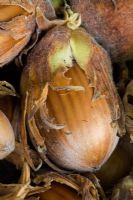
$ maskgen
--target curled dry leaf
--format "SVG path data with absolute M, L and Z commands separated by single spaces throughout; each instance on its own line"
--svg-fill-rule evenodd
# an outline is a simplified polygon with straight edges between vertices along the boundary
M 68 200 L 98 200 L 99 198 L 99 196 L 97 190 L 94 185 L 89 179 L 84 177 L 80 175 L 75 174 L 67 175 L 63 175 L 53 172 L 46 172 L 48 173 L 44 173 L 41 175 L 37 175 L 33 180 L 34 185 L 35 183 L 35 187 L 31 189 L 31 190 L 28 195 L 29 196 L 29 200 L 33 198 L 31 197 L 39 197 L 40 200 L 46 199 L 47 200 L 53 199 L 56 200 L 63 200 L 61 199 Z M 37 186 L 41 184 L 41 186 L 39 187 Z
M 25 47 L 29 40 L 30 40 L 31 36 L 35 29 L 37 16 L 36 15 L 36 8 L 40 8 L 40 10 L 43 10 L 42 13 L 43 14 L 50 18 L 55 17 L 55 13 L 50 2 L 51 1 L 35 0 L 31 1 L 27 0 L 21 1 L 23 0 L 15 0 L 17 1 L 11 0 L 0 0 L 0 66 L 2 66 L 9 62 L 19 54 L 21 50 Z
M 74 11 L 80 13 L 82 18 L 82 24 L 85 29 L 107 50 L 111 57 L 113 61 L 126 60 L 133 58 L 133 1 L 131 0 L 119 0 L 115 1 L 107 0 L 68 0 L 68 2 Z M 115 2 L 115 9 L 112 3 L 113 2 Z
M 27 163 L 24 163 L 21 176 L 19 181 L 18 184 L 0 184 L 0 200 L 24 200 L 26 196 L 30 190 L 30 169 Z
M 103 165 L 109 157 L 114 149 L 118 141 L 117 133 L 123 134 L 124 130 L 123 124 L 123 116 L 121 107 L 115 87 L 112 80 L 111 71 L 111 66 L 110 61 L 106 53 L 92 38 L 84 29 L 80 28 L 72 30 L 64 26 L 51 29 L 41 40 L 32 51 L 28 58 L 28 63 L 23 72 L 21 82 L 21 90 L 23 97 L 22 106 L 21 129 L 21 133 L 22 141 L 27 159 L 31 167 L 34 168 L 33 164 L 26 150 L 27 144 L 26 125 L 32 142 L 42 159 L 50 166 L 57 170 L 57 167 L 53 163 L 66 169 L 82 171 L 94 171 Z
M 127 84 L 126 92 L 123 99 L 124 106 L 126 115 L 126 127 L 127 131 L 130 135 L 131 140 L 133 143 L 133 81 L 132 79 L 128 85 Z
M 122 179 L 118 184 L 114 186 L 114 191 L 113 189 L 112 198 L 110 199 L 115 200 L 132 200 L 133 198 L 133 176 L 129 175 L 131 176 L 128 176 Z

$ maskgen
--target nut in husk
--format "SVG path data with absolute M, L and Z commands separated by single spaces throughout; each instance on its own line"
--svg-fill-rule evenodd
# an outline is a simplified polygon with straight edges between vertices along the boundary
M 38 2 L 37 0 L 33 1 L 26 0 L 22 1 L 16 0 L 17 1 L 11 0 L 0 0 L 0 66 L 2 66 L 14 59 L 27 44 L 29 41 L 34 30 L 35 30 L 38 17 L 36 13 L 36 8 L 40 9 L 40 12 L 42 12 L 42 16 L 47 15 L 45 16 L 51 18 L 55 17 L 55 13 L 53 8 L 51 4 L 47 1 L 39 0 Z
M 116 0 L 113 1 L 109 0 L 89 0 L 91 1 L 85 0 L 67 0 L 74 11 L 80 13 L 82 18 L 82 24 L 83 26 L 96 40 L 99 43 L 107 50 L 111 57 L 114 62 L 131 59 L 133 58 L 133 1 L 131 0 Z M 113 2 L 115 2 L 114 6 Z
M 21 91 L 23 96 L 22 107 L 22 119 L 21 136 L 24 147 L 27 146 L 26 135 L 26 126 L 27 126 L 30 137 L 36 149 L 44 161 L 52 167 L 57 170 L 55 166 L 53 167 L 52 163 L 54 163 L 60 167 L 67 169 L 82 171 L 92 171 L 97 169 L 103 165 L 112 153 L 118 141 L 117 133 L 122 134 L 124 130 L 123 124 L 123 116 L 121 107 L 115 87 L 112 80 L 111 71 L 111 64 L 106 52 L 102 49 L 84 29 L 80 28 L 72 30 L 64 26 L 51 29 L 41 40 L 32 51 L 29 56 L 27 65 L 24 70 L 21 81 Z M 29 164 L 33 167 L 33 166 L 27 152 L 26 152 Z

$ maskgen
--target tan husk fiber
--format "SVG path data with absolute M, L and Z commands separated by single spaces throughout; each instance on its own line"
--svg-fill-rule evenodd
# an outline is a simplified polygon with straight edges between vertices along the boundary
M 30 190 L 31 186 L 30 185 L 30 169 L 27 163 L 24 163 L 20 179 L 19 179 L 18 183 L 14 184 L 0 184 L 0 200 L 24 200 L 26 196 Z
M 61 200 L 62 198 L 65 200 L 99 200 L 99 196 L 100 194 L 97 189 L 93 182 L 87 178 L 78 174 L 65 175 L 56 173 L 51 171 L 45 170 L 41 172 L 41 175 L 36 174 L 34 178 L 33 178 L 31 183 L 30 174 L 30 169 L 26 162 L 25 161 L 22 169 L 21 176 L 19 179 L 18 183 L 14 184 L 0 184 L 0 200 L 24 200 L 38 199 L 42 200 L 46 199 L 48 200 L 52 199 L 57 200 L 55 199 Z
M 61 199 L 68 200 L 99 200 L 99 195 L 97 190 L 94 184 L 87 178 L 78 174 L 64 175 L 59 174 L 54 172 L 44 172 L 46 173 L 42 173 L 42 175 L 36 175 L 36 176 L 33 180 L 34 185 L 35 183 L 35 187 L 30 190 L 32 191 L 29 192 L 27 200 L 33 199 L 31 198 L 34 197 L 38 198 L 39 196 L 40 200 L 53 200 L 51 199 L 58 200 L 63 200 Z M 41 187 L 38 187 L 38 186 L 41 182 Z

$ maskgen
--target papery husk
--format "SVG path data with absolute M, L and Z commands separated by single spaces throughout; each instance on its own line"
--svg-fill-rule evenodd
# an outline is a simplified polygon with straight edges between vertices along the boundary
M 68 3 L 74 11 L 80 13 L 82 18 L 82 26 L 95 38 L 97 42 L 103 46 L 108 52 L 112 58 L 113 62 L 116 62 L 133 58 L 133 5 L 133 1 L 131 0 L 117 0 L 111 1 L 113 0 L 89 0 L 91 1 L 86 0 L 80 1 L 82 0 L 67 0 Z
M 0 200 L 24 200 L 26 196 L 30 190 L 30 169 L 28 165 L 26 164 L 28 163 L 24 163 L 21 176 L 18 182 L 18 184 L 0 184 Z
M 13 1 L 15 0 L 0 0 L 0 47 L 1 45 L 0 54 L 0 67 L 1 67 L 9 62 L 14 59 L 27 44 L 29 41 L 33 32 L 35 31 L 36 24 L 37 22 L 36 21 L 38 17 L 36 14 L 36 8 L 40 9 L 42 13 L 42 15 L 44 15 L 50 19 L 55 17 L 55 13 L 53 8 L 50 2 L 41 0 L 32 0 L 34 1 L 25 0 L 23 1 L 19 0 Z
M 43 160 L 50 166 L 56 170 L 60 170 L 52 162 L 61 167 L 68 169 L 82 171 L 93 171 L 99 168 L 108 158 L 114 149 L 118 141 L 117 133 L 123 136 L 124 130 L 123 114 L 120 101 L 113 83 L 111 73 L 111 64 L 107 54 L 93 39 L 84 29 L 80 28 L 72 30 L 64 26 L 51 29 L 41 40 L 31 52 L 28 58 L 28 63 L 23 72 L 21 82 L 21 90 L 23 97 L 22 106 L 21 131 L 21 135 L 24 148 L 27 146 L 27 139 L 26 126 L 27 126 L 31 141 Z M 27 160 L 31 167 L 34 168 L 32 161 L 28 155 L 28 150 L 27 153 Z M 90 139 L 89 136 L 92 133 L 96 135 Z M 90 140 L 92 145 L 92 149 L 87 149 L 90 147 Z M 57 98 L 56 94 L 58 94 L 62 100 Z M 97 130 L 101 130 L 101 126 L 104 129 L 98 133 Z M 91 126 L 96 130 L 89 130 Z M 56 109 L 54 114 L 51 109 Z M 67 98 L 71 100 L 67 104 Z M 98 118 L 93 121 L 95 115 Z M 48 156 L 53 162 L 49 161 Z M 62 104 L 63 98 L 66 98 Z M 95 146 L 98 149 L 95 151 Z M 90 109 L 94 107 L 93 111 Z M 89 123 L 87 127 L 86 122 Z M 95 129 L 96 126 L 100 127 Z M 101 144 L 103 145 L 101 149 Z
M 22 169 L 23 166 L 25 161 L 24 156 L 23 147 L 22 149 L 22 144 L 18 142 L 15 142 L 15 149 L 10 155 L 6 157 L 6 161 L 7 160 L 16 166 L 16 169 Z
M 16 141 L 15 144 L 15 148 L 13 152 L 8 156 L 5 159 L 9 162 L 15 165 L 16 169 L 17 169 L 21 170 L 25 162 L 25 157 L 23 147 L 21 143 Z M 34 150 L 30 149 L 29 152 L 31 158 L 32 158 L 34 165 L 37 168 L 35 169 L 39 169 L 42 165 L 42 162 L 40 158 L 38 158 L 38 155 Z
M 129 84 L 127 86 L 125 94 L 123 99 L 124 109 L 125 107 L 126 122 L 126 127 L 127 131 L 130 136 L 132 143 L 133 141 L 133 80 L 131 80 Z
M 128 176 L 124 178 L 116 185 L 115 185 L 113 190 L 112 197 L 111 199 L 114 200 L 132 200 L 133 198 L 133 176 L 131 175 Z
M 19 108 L 20 104 L 16 101 L 13 100 L 17 100 L 13 98 L 15 97 L 9 96 L 9 94 L 12 92 L 10 91 L 8 95 L 8 93 L 8 91 L 6 91 L 7 92 L 6 97 L 4 92 L 4 96 L 0 96 L 0 110 L 6 115 L 12 126 L 14 131 L 15 139 L 15 148 L 13 152 L 12 152 L 6 157 L 5 158 L 7 161 L 15 165 L 16 169 L 22 169 L 23 165 L 24 165 L 25 159 L 24 153 L 22 145 L 20 141 L 20 110 Z M 42 162 L 41 159 L 38 159 L 38 155 L 35 151 L 31 149 L 30 152 L 30 156 L 31 156 L 35 166 L 40 168 L 42 166 Z M 15 93 L 15 88 L 14 91 Z M 4 90 L 3 91 L 5 92 Z
M 57 200 L 55 199 L 61 200 L 59 199 L 72 200 L 81 200 L 79 199 L 86 200 L 97 200 L 99 199 L 99 195 L 97 190 L 94 184 L 87 178 L 78 174 L 64 175 L 59 174 L 54 172 L 44 172 L 46 173 L 42 173 L 42 175 L 36 175 L 36 176 L 33 180 L 34 185 L 35 183 L 35 187 L 31 189 L 31 190 L 28 195 L 27 200 L 29 199 L 29 200 L 33 198 L 34 196 L 39 198 L 40 196 L 40 200 L 46 199 L 48 200 L 52 199 Z M 39 188 L 38 186 L 41 184 L 41 185 Z M 36 187 L 37 185 L 37 189 Z

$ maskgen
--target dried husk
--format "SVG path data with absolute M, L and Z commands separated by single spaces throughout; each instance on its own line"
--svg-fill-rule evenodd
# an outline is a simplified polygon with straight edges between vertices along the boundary
M 5 158 L 6 160 L 14 165 L 15 165 L 16 169 L 17 169 L 21 170 L 24 164 L 25 160 L 24 151 L 21 143 L 16 141 L 15 144 L 15 148 L 13 152 L 8 156 Z M 37 169 L 38 169 L 42 166 L 42 162 L 41 159 L 38 158 L 38 154 L 35 151 L 31 150 L 28 152 L 30 153 L 30 157 L 31 157 L 36 168 Z
M 80 171 L 92 171 L 98 169 L 108 158 L 114 149 L 118 141 L 117 133 L 122 135 L 124 131 L 123 115 L 119 99 L 114 85 L 112 80 L 111 71 L 111 64 L 106 52 L 91 38 L 84 29 L 80 28 L 72 31 L 68 27 L 63 26 L 51 29 L 41 40 L 32 51 L 28 58 L 28 63 L 23 72 L 21 82 L 21 90 L 23 97 L 22 105 L 21 134 L 24 149 L 27 144 L 26 125 L 32 142 L 42 159 L 50 166 L 57 170 L 57 167 L 53 165 L 50 160 L 57 165 L 66 169 L 72 169 Z M 31 167 L 34 168 L 32 161 L 26 150 L 27 159 Z
M 123 100 L 125 110 L 126 120 L 126 127 L 128 133 L 129 133 L 132 143 L 133 141 L 133 80 L 131 80 L 129 84 L 127 86 L 125 94 Z
M 8 118 L 11 123 L 12 126 L 14 131 L 15 139 L 15 147 L 14 151 L 9 154 L 5 159 L 6 160 L 14 165 L 15 165 L 16 169 L 22 169 L 23 166 L 25 161 L 24 151 L 21 143 L 20 134 L 20 107 L 19 109 L 20 104 L 16 101 L 17 100 L 12 98 L 14 97 L 8 96 L 3 96 L 5 97 L 0 97 L 0 110 L 2 110 Z M 38 159 L 38 154 L 34 151 L 31 148 L 30 152 L 30 156 L 31 156 L 34 163 L 36 167 L 41 167 L 42 163 L 41 159 Z
M 92 181 L 85 177 L 78 174 L 64 175 L 59 174 L 54 172 L 51 172 L 47 170 L 43 170 L 40 175 L 36 174 L 36 175 L 32 180 L 32 186 L 31 184 L 30 173 L 30 169 L 28 165 L 24 161 L 24 163 L 21 176 L 17 184 L 0 184 L 0 200 L 4 199 L 9 200 L 20 200 L 27 199 L 25 200 L 38 199 L 48 199 L 48 200 L 52 199 L 56 200 L 57 199 L 74 200 L 99 200 L 99 195 L 97 190 L 95 186 Z
M 36 25 L 36 21 L 38 17 L 36 13 L 36 8 L 40 9 L 40 12 L 47 17 L 51 18 L 55 17 L 55 13 L 50 2 L 41 0 L 38 1 L 36 0 L 31 1 L 27 0 L 22 1 L 20 0 L 15 0 L 17 1 L 11 0 L 0 0 L 0 67 L 1 67 L 9 62 L 14 59 L 27 44 L 29 41 L 33 32 L 34 32 Z
M 22 144 L 18 142 L 15 142 L 15 148 L 13 152 L 8 156 L 7 155 L 6 160 L 15 165 L 16 169 L 22 169 L 23 166 L 25 161 L 24 154 L 22 146 Z
M 18 184 L 0 184 L 0 200 L 24 200 L 26 196 L 30 190 L 30 169 L 28 165 L 26 164 L 28 163 L 24 163 L 21 176 L 18 182 Z
M 115 200 L 132 200 L 133 198 L 133 176 L 131 175 L 130 175 L 126 177 L 121 180 L 118 184 L 114 186 L 114 191 L 113 189 L 112 198 L 110 199 Z
M 60 199 L 69 200 L 97 200 L 99 199 L 99 195 L 97 190 L 94 184 L 87 178 L 78 174 L 64 175 L 59 174 L 54 172 L 44 172 L 46 173 L 42 173 L 42 175 L 37 175 L 33 180 L 34 185 L 35 183 L 35 187 L 31 189 L 31 190 L 28 194 L 26 199 L 29 200 L 30 200 L 34 197 L 35 197 L 41 200 L 45 199 L 48 200 L 52 199 L 57 200 L 62 200 Z M 42 185 L 39 187 L 40 183 Z
M 10 154 L 6 157 L 4 156 L 7 161 L 10 162 L 15 165 L 16 169 L 22 169 L 25 160 L 24 153 L 22 145 L 20 141 L 20 107 L 19 109 L 20 104 L 17 100 L 19 99 L 12 97 L 16 95 L 16 92 L 13 86 L 7 82 L 3 81 L 1 81 L 0 84 L 1 84 L 0 88 L 1 92 L 0 97 L 0 109 L 6 116 L 10 122 L 12 126 L 14 134 L 14 143 L 12 144 L 14 148 L 11 149 L 7 147 L 8 151 L 11 150 Z M 40 168 L 42 164 L 42 163 L 41 159 L 38 159 L 38 154 L 34 151 L 31 148 L 30 152 L 30 156 L 31 156 L 35 166 Z M 11 142 L 11 137 L 9 130 L 6 135 L 4 131 L 1 135 L 4 133 L 4 137 L 3 135 L 4 139 L 7 134 L 8 137 L 5 138 L 7 138 L 9 145 Z M 7 155 L 8 152 L 6 153 L 3 152 L 2 154 Z M 5 130 L 6 130 L 5 126 L 4 129 Z M 6 127 L 8 127 L 7 124 Z M 3 122 L 2 125 L 3 127 Z M 0 154 L 1 156 L 1 151 Z M 9 146 L 10 148 L 10 145 Z
M 133 58 L 133 1 L 131 0 L 117 0 L 111 1 L 113 0 L 93 0 L 87 1 L 89 0 L 68 0 L 68 2 L 74 11 L 80 13 L 82 18 L 82 24 L 83 26 L 96 40 L 99 43 L 107 50 L 111 57 L 114 62 L 116 62 L 122 60 L 127 60 Z

